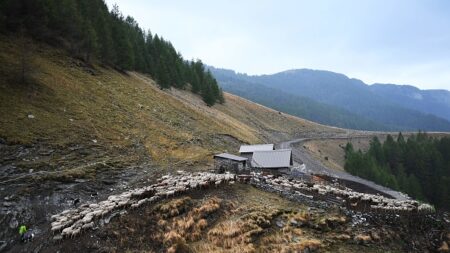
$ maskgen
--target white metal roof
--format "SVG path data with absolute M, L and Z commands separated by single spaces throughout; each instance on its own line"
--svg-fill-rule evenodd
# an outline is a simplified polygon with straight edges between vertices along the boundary
M 256 151 L 254 152 L 252 157 L 251 166 L 255 168 L 286 168 L 291 166 L 291 160 L 292 162 L 291 155 L 291 149 L 279 149 L 281 150 L 260 151 Z
M 248 160 L 247 158 L 238 156 L 231 154 L 226 153 L 222 153 L 220 154 L 214 155 L 214 157 L 218 157 L 232 160 L 237 161 L 244 161 Z
M 252 153 L 256 151 L 269 151 L 274 149 L 274 144 L 258 144 L 256 145 L 241 145 L 239 152 L 242 153 Z

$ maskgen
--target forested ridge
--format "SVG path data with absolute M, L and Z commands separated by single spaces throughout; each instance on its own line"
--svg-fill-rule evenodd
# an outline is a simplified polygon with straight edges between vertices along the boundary
M 274 88 L 270 88 L 264 85 L 246 80 L 247 77 L 243 74 L 236 73 L 231 70 L 221 69 L 212 67 L 208 67 L 222 88 L 228 92 L 280 111 L 286 113 L 316 122 L 322 124 L 352 129 L 367 130 L 394 130 L 383 125 L 359 115 L 354 114 L 347 110 L 322 103 L 307 97 L 293 94 L 287 91 Z
M 311 120 L 323 124 L 346 128 L 363 130 L 402 131 L 416 131 L 420 129 L 428 131 L 450 131 L 450 122 L 444 118 L 439 117 L 447 115 L 443 112 L 448 106 L 446 101 L 450 101 L 449 93 L 445 91 L 419 90 L 413 87 L 413 91 L 404 92 L 404 87 L 393 85 L 402 92 L 383 92 L 387 88 L 383 85 L 377 85 L 377 90 L 359 80 L 349 78 L 345 75 L 326 71 L 303 69 L 298 69 L 267 75 L 249 75 L 236 72 L 232 70 L 209 67 L 209 68 L 221 87 L 226 91 L 283 112 Z M 419 102 L 407 97 L 411 97 L 415 95 L 423 96 L 424 101 Z M 401 100 L 406 103 L 395 103 Z
M 405 139 L 400 132 L 396 140 L 390 135 L 388 135 L 386 141 L 382 144 L 376 136 L 371 140 L 370 147 L 367 152 L 355 151 L 351 143 L 347 143 L 345 148 L 346 154 L 345 170 L 353 174 L 373 181 L 388 187 L 408 193 L 412 197 L 429 202 L 441 209 L 450 210 L 450 137 L 434 138 L 422 132 Z
M 170 42 L 157 35 L 153 35 L 150 31 L 144 31 L 131 16 L 124 17 L 116 4 L 110 12 L 107 6 L 103 0 L 5 0 L 0 2 L 0 31 L 4 34 L 12 34 L 29 36 L 36 40 L 43 41 L 52 45 L 66 48 L 75 57 L 82 59 L 87 62 L 97 61 L 103 64 L 113 66 L 120 70 L 130 70 L 150 74 L 157 82 L 161 88 L 177 87 L 181 89 L 190 88 L 192 92 L 201 95 L 205 103 L 209 105 L 224 101 L 223 95 L 215 79 L 200 60 L 192 61 L 187 61 L 178 53 Z

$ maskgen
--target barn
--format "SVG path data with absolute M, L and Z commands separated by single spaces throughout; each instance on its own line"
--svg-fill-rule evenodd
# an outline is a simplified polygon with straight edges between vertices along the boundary
M 225 171 L 229 171 L 234 173 L 238 173 L 242 171 L 247 168 L 247 163 L 248 159 L 244 157 L 237 156 L 232 154 L 225 153 L 221 153 L 221 154 L 214 155 L 214 167 L 216 172 L 220 173 L 224 173 Z
M 252 156 L 251 165 L 252 168 L 265 169 L 289 170 L 293 164 L 292 153 L 292 149 L 281 149 L 277 150 L 255 151 Z
M 253 153 L 259 151 L 269 151 L 274 150 L 274 144 L 259 144 L 255 145 L 241 145 L 239 150 L 240 156 L 248 158 L 250 160 L 251 160 Z

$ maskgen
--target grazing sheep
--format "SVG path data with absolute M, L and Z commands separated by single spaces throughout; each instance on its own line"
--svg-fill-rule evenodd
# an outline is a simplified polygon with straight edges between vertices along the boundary
M 73 229 L 71 235 L 72 238 L 80 234 L 81 230 L 80 226 L 79 228 Z
M 61 230 L 62 228 L 63 230 L 63 226 L 60 224 L 58 225 L 53 226 L 51 227 L 51 231 L 54 235 L 54 233 Z
M 87 214 L 83 219 L 82 218 L 83 223 L 88 223 L 92 221 L 93 217 L 92 213 Z
M 176 191 L 170 190 L 166 192 L 165 193 L 166 198 L 168 198 L 172 196 L 174 196 L 175 192 Z
M 52 221 L 55 221 L 59 219 L 61 214 L 54 214 L 56 215 L 52 215 L 51 218 Z
M 65 237 L 66 237 L 72 234 L 73 231 L 71 227 L 66 227 L 68 228 L 63 229 L 61 233 L 62 236 Z

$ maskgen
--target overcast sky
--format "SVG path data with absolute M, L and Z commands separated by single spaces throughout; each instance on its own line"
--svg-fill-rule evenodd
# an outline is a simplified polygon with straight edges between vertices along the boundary
M 303 1 L 225 0 L 221 1 L 179 0 L 106 0 L 109 7 L 116 2 L 123 14 L 133 16 L 144 30 L 148 29 L 171 41 L 177 50 L 187 59 L 198 58 L 207 64 L 250 74 L 269 74 L 296 68 L 308 68 L 334 71 L 362 80 L 368 84 L 379 83 L 411 84 L 424 89 L 440 88 L 450 90 L 450 1 L 424 0 L 420 1 L 410 0 L 317 0 Z

